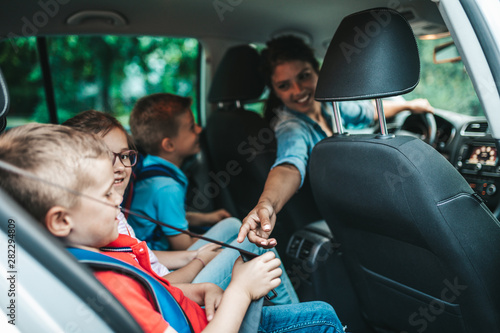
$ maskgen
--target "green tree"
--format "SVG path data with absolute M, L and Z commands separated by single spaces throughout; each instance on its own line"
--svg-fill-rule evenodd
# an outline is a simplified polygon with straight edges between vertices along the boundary
M 137 99 L 148 94 L 158 92 L 169 92 L 194 98 L 193 108 L 196 106 L 198 43 L 195 39 L 184 39 L 145 37 L 101 36 L 67 36 L 46 38 L 59 120 L 61 122 L 83 110 L 94 109 L 110 112 L 122 120 L 127 124 L 130 111 Z M 13 97 L 11 113 L 30 121 L 48 122 L 48 114 L 45 103 L 42 79 L 36 51 L 36 40 L 32 38 L 10 40 L 0 44 L 0 61 Z
M 451 39 L 425 40 L 417 40 L 420 55 L 421 67 L 421 73 L 420 82 L 414 91 L 405 96 L 406 99 L 421 98 L 427 98 L 432 105 L 438 108 L 475 116 L 484 114 L 470 79 L 466 71 L 462 61 L 451 63 L 435 64 L 433 61 L 433 51 L 436 46 L 452 40 Z

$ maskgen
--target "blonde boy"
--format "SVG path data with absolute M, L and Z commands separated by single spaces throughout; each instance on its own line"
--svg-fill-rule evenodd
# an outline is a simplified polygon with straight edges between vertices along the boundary
M 57 187 L 38 180 L 24 177 L 0 169 L 0 186 L 25 208 L 32 216 L 46 227 L 50 233 L 59 238 L 69 246 L 102 253 L 122 260 L 150 274 L 168 290 L 183 309 L 195 332 L 237 332 L 251 301 L 262 297 L 280 284 L 280 262 L 271 251 L 244 264 L 240 258 L 235 263 L 232 281 L 225 292 L 211 283 L 179 285 L 178 289 L 152 271 L 147 254 L 141 256 L 135 252 L 103 252 L 99 249 L 118 239 L 117 223 L 118 206 L 123 198 L 115 192 L 112 160 L 105 144 L 96 137 L 64 126 L 32 124 L 13 129 L 0 137 L 0 159 L 34 174 L 41 179 L 57 183 Z M 99 271 L 94 274 L 128 310 L 146 332 L 176 332 L 156 309 L 151 296 L 141 283 L 124 274 L 110 271 Z M 263 310 L 261 325 L 263 332 L 279 329 L 283 332 L 296 332 L 297 326 L 302 326 L 308 330 L 313 326 L 326 329 L 330 332 L 338 332 L 342 329 L 334 311 L 330 306 L 320 302 L 313 302 L 309 304 L 303 304 L 269 307 Z M 130 249 L 144 252 L 145 246 L 129 236 L 121 235 L 121 242 L 130 245 Z

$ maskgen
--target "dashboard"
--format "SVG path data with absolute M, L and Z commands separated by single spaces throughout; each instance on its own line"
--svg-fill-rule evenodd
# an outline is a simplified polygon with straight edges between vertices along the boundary
M 487 132 L 468 132 L 466 129 L 473 127 L 478 128 L 480 126 L 487 129 L 487 122 L 473 122 L 466 125 L 461 134 L 459 143 L 457 141 L 457 153 L 453 163 L 457 170 L 462 174 L 469 184 L 485 201 L 487 206 L 497 215 L 500 201 L 500 196 L 497 192 L 500 185 L 500 169 L 498 161 L 498 152 L 495 144 L 495 140 Z
M 431 145 L 440 153 L 458 170 L 467 181 L 473 190 L 483 199 L 490 210 L 498 217 L 500 211 L 500 171 L 499 154 L 495 142 L 488 128 L 488 124 L 485 117 L 474 117 L 455 113 L 443 110 L 436 110 L 434 117 L 436 122 L 436 139 Z M 391 123 L 391 133 L 417 136 L 425 141 L 428 134 L 428 128 L 424 118 L 418 115 L 408 113 L 403 115 L 398 119 L 393 119 Z

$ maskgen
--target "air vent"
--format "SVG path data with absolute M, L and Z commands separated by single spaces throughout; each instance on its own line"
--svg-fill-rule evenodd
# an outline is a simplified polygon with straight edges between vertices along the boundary
M 314 245 L 313 242 L 312 242 L 308 240 L 304 240 L 300 249 L 300 251 L 298 255 L 298 258 L 304 260 L 302 259 L 306 259 L 310 256 L 313 245 Z
M 288 251 L 286 251 L 289 256 L 295 258 L 298 250 L 302 241 L 302 238 L 294 235 L 289 243 L 287 250 Z
M 463 134 L 466 135 L 470 135 L 477 136 L 484 135 L 487 131 L 488 127 L 488 123 L 484 122 L 472 122 L 474 123 L 470 123 L 466 126 Z

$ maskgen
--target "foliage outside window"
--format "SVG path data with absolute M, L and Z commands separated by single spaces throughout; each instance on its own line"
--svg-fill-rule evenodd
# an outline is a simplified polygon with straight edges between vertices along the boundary
M 484 112 L 462 61 L 451 63 L 435 64 L 433 61 L 433 51 L 436 45 L 440 45 L 452 40 L 450 36 L 448 38 L 433 40 L 417 40 L 419 50 L 421 65 L 421 73 L 420 82 L 413 92 L 403 95 L 405 99 L 409 100 L 417 98 L 426 98 L 434 107 L 459 113 L 476 116 L 483 116 Z M 262 115 L 263 102 L 248 105 L 245 107 Z M 264 99 L 268 96 L 266 91 L 260 99 Z M 257 49 L 263 49 L 264 46 L 258 44 Z M 321 64 L 324 59 L 317 59 Z
M 94 109 L 111 113 L 119 119 L 127 126 L 130 112 L 137 99 L 151 93 L 168 92 L 193 98 L 193 111 L 196 116 L 198 75 L 197 70 L 198 42 L 194 39 L 158 38 L 154 37 L 86 36 L 68 36 L 66 37 L 47 37 L 47 45 L 59 123 L 84 110 Z M 0 65 L 5 75 L 12 99 L 11 109 L 9 113 L 9 127 L 32 121 L 41 122 L 48 122 L 49 118 L 44 95 L 42 76 L 36 48 L 36 39 L 31 37 L 4 41 L 0 46 Z
M 421 71 L 420 82 L 414 91 L 403 96 L 408 100 L 416 98 L 427 98 L 434 107 L 459 113 L 476 116 L 483 116 L 484 113 L 462 61 L 451 63 L 435 64 L 433 61 L 433 51 L 435 46 L 451 41 L 451 37 L 445 39 L 429 40 L 417 40 L 419 50 L 421 65 Z

